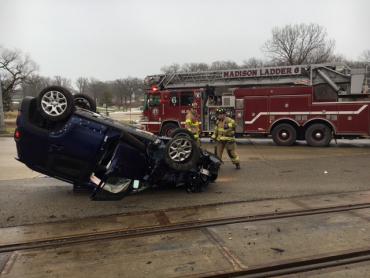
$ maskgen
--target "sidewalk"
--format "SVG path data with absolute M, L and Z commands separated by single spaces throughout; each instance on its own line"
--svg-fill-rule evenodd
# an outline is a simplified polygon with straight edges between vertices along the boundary
M 37 177 L 42 175 L 31 170 L 26 166 L 15 159 L 16 155 L 16 146 L 13 138 L 0 137 L 0 180 L 10 180 L 19 179 L 32 178 Z

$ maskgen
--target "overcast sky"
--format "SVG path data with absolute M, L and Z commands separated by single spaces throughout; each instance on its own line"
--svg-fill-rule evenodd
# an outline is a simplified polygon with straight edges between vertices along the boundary
M 125 77 L 144 77 L 145 75 L 159 73 L 162 66 L 174 63 L 202 62 L 210 63 L 216 60 L 232 60 L 239 63 L 253 56 L 263 58 L 262 45 L 271 35 L 271 29 L 275 26 L 299 23 L 317 23 L 325 27 L 330 37 L 336 40 L 336 53 L 341 54 L 350 59 L 357 59 L 363 51 L 370 48 L 370 0 L 362 0 L 222 0 L 126 0 L 0 0 L 0 45 L 7 48 L 17 48 L 29 54 L 40 67 L 40 74 L 47 76 L 59 75 L 74 79 L 80 76 L 109 80 Z

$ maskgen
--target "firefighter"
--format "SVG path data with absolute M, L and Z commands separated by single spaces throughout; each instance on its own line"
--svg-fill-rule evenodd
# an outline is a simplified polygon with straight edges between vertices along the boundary
M 226 148 L 229 157 L 234 165 L 235 165 L 236 169 L 240 169 L 240 163 L 238 154 L 236 152 L 235 133 L 235 129 L 236 125 L 234 120 L 226 116 L 226 111 L 222 108 L 218 108 L 216 111 L 217 116 L 217 120 L 214 133 L 211 138 L 216 141 L 216 155 L 222 160 L 222 155 L 225 148 Z
M 185 124 L 186 129 L 190 131 L 193 135 L 194 137 L 199 147 L 200 145 L 200 140 L 199 136 L 200 132 L 200 123 L 198 120 L 198 118 L 196 110 L 196 103 L 193 103 L 190 110 L 187 112 Z

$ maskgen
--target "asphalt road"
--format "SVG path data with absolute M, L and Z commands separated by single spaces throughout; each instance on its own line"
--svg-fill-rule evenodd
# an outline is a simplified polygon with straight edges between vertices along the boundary
M 242 164 L 242 170 L 235 170 L 230 161 L 226 159 L 220 173 L 219 179 L 204 192 L 193 194 L 186 193 L 182 188 L 172 189 L 155 189 L 129 196 L 120 201 L 100 202 L 90 201 L 89 195 L 84 193 L 76 194 L 72 193 L 72 186 L 63 182 L 43 176 L 28 170 L 24 165 L 14 160 L 15 152 L 15 146 L 12 138 L 0 138 L 0 227 L 5 227 L 26 224 L 48 222 L 133 211 L 147 210 L 242 200 L 260 200 L 301 196 L 369 190 L 370 140 L 339 141 L 337 145 L 333 143 L 327 148 L 315 148 L 309 147 L 304 144 L 291 147 L 279 147 L 274 145 L 271 140 L 259 139 L 247 139 L 239 141 L 238 148 Z M 203 144 L 206 148 L 213 149 L 211 144 Z

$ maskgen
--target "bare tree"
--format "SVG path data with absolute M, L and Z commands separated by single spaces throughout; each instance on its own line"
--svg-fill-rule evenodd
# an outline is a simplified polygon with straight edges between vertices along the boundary
M 271 62 L 267 62 L 261 59 L 260 59 L 253 57 L 246 60 L 244 60 L 242 66 L 244 68 L 255 68 L 259 67 L 270 66 L 271 64 Z
M 4 48 L 0 48 L 0 76 L 3 96 L 4 110 L 7 111 L 11 109 L 11 94 L 19 87 L 22 82 L 28 78 L 31 74 L 37 70 L 37 66 L 35 62 L 32 61 L 28 55 L 24 55 L 21 51 L 17 50 L 11 50 Z
M 272 38 L 264 44 L 263 49 L 272 59 L 275 62 L 279 64 L 286 64 L 290 65 L 299 64 L 305 64 L 318 63 L 330 61 L 333 53 L 335 42 L 327 38 L 327 31 L 320 25 L 310 23 L 312 24 L 287 25 L 281 28 L 275 27 L 272 31 Z
M 360 60 L 365 62 L 370 63 L 370 49 L 365 51 L 364 51 L 361 56 L 360 59 Z
M 122 79 L 118 79 L 113 82 L 113 91 L 114 95 L 116 98 L 119 106 L 121 106 L 127 109 L 127 107 L 131 107 L 131 105 L 135 100 L 136 102 L 137 97 L 143 94 L 144 92 L 144 84 L 142 79 L 129 77 Z M 129 103 L 130 105 L 127 104 Z
M 60 86 L 66 88 L 70 90 L 73 90 L 71 83 L 71 80 L 67 78 L 60 76 L 54 76 L 54 78 L 52 80 L 52 85 Z
M 113 96 L 110 90 L 105 90 L 102 92 L 101 99 L 101 103 L 106 105 L 107 106 L 111 106 L 112 104 Z
M 209 68 L 208 64 L 204 63 L 186 63 L 181 66 L 181 71 L 184 72 L 196 72 L 205 71 L 209 70 Z
M 169 66 L 165 66 L 161 67 L 161 70 L 162 72 L 167 74 L 167 73 L 186 72 L 194 72 L 205 71 L 209 70 L 209 65 L 205 63 L 187 63 L 180 65 L 176 63 L 173 64 Z
M 49 86 L 53 83 L 52 82 L 50 78 L 41 76 L 37 74 L 31 74 L 27 79 L 23 81 L 21 85 L 23 93 L 23 97 L 26 96 L 33 96 L 33 97 L 37 96 L 40 92 L 42 90 L 48 86 Z
M 212 62 L 212 63 L 209 67 L 210 70 L 220 70 L 235 69 L 239 68 L 238 64 L 236 62 L 232 61 L 214 61 L 216 62 Z
M 144 90 L 145 87 L 142 79 L 129 77 L 126 79 L 126 83 L 130 93 L 130 103 L 131 103 L 136 100 L 138 96 L 143 94 Z
M 127 99 L 129 95 L 129 91 L 127 87 L 125 79 L 118 79 L 113 82 L 113 93 L 116 99 L 119 106 L 124 107 L 124 105 L 127 106 Z
M 78 92 L 81 94 L 86 94 L 86 91 L 87 93 L 89 83 L 88 78 L 83 77 L 79 77 L 76 81 L 75 83 L 78 89 Z
M 164 66 L 160 68 L 161 72 L 168 74 L 166 73 L 172 73 L 179 72 L 181 67 L 179 64 L 175 63 L 173 64 L 168 66 Z
M 100 105 L 104 103 L 101 102 L 102 96 L 104 91 L 108 91 L 107 86 L 108 86 L 107 83 L 101 81 L 93 78 L 90 78 L 90 79 L 87 91 L 90 96 Z
M 5 131 L 5 126 L 4 117 L 3 104 L 2 97 L 2 93 L 1 78 L 0 80 L 0 133 L 6 132 Z

